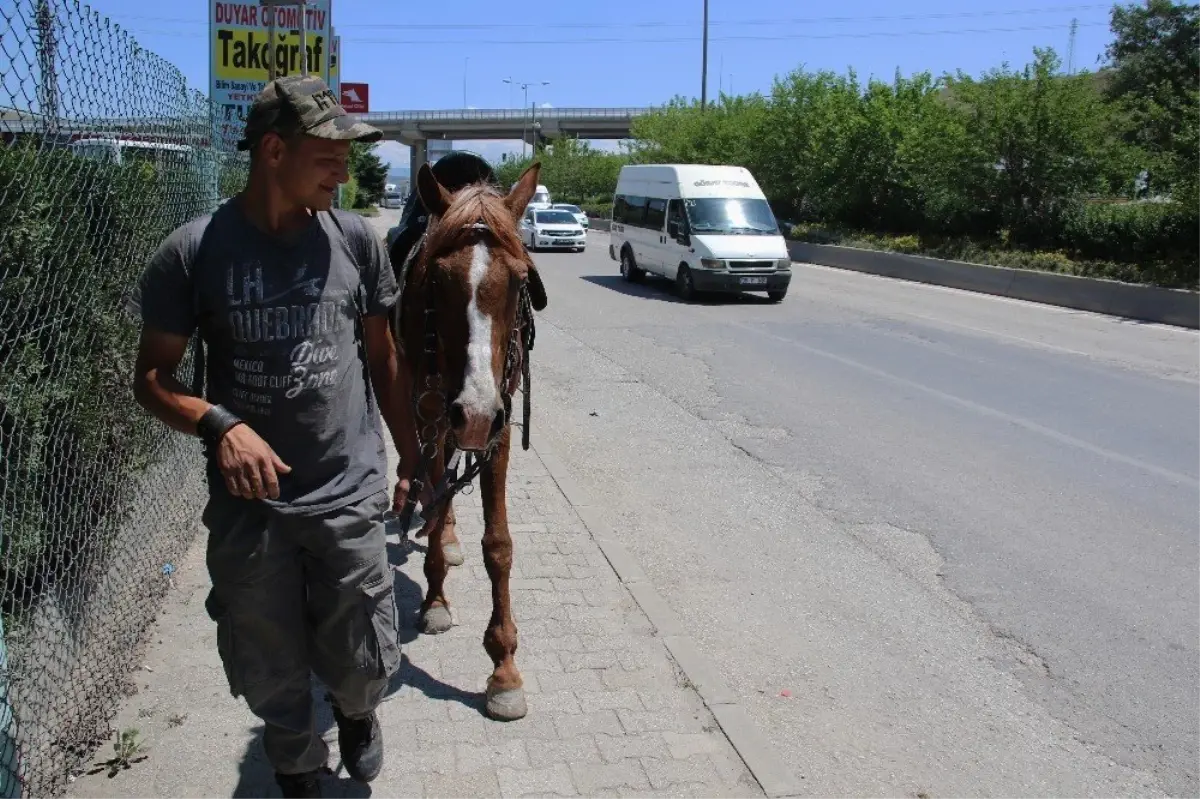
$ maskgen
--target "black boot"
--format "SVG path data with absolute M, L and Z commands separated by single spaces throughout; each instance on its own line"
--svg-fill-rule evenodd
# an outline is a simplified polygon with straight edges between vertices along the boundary
M 339 731 L 338 738 L 340 752 L 343 763 L 349 776 L 357 782 L 368 783 L 379 775 L 383 762 L 383 747 L 382 730 L 376 713 L 372 712 L 369 716 L 359 719 L 352 719 L 345 716 L 335 705 L 333 711 Z
M 276 773 L 275 778 L 285 798 L 295 797 L 299 798 L 322 797 L 320 778 L 323 773 L 328 773 L 325 769 L 297 774 L 287 775 Z

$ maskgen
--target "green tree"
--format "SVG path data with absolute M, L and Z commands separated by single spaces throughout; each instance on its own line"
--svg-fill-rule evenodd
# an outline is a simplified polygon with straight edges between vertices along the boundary
M 387 167 L 374 151 L 374 146 L 357 143 L 352 143 L 348 169 L 358 185 L 355 194 L 354 207 L 364 208 L 382 201 L 387 181 Z
M 1100 193 L 1105 185 L 1105 149 L 1110 143 L 1107 111 L 1090 75 L 1062 76 L 1059 72 L 1060 61 L 1052 49 L 1035 49 L 1035 60 L 1018 73 L 1004 67 L 987 72 L 979 81 L 960 74 L 953 84 L 954 95 L 967 115 L 967 134 L 981 145 L 981 153 L 990 169 L 975 173 L 982 182 L 976 199 L 998 227 L 1009 231 L 1015 241 L 1032 246 L 1053 242 L 1053 231 L 1073 203 L 1092 193 Z
M 1146 156 L 1144 165 L 1150 169 L 1150 190 L 1172 188 L 1181 201 L 1193 207 L 1197 205 L 1196 182 L 1200 166 L 1197 155 L 1200 148 L 1200 6 L 1161 0 L 1146 0 L 1144 5 L 1114 6 L 1110 25 L 1114 39 L 1105 51 L 1111 68 L 1104 92 L 1120 111 L 1118 126 L 1125 140 L 1143 150 Z
M 535 160 L 541 164 L 540 182 L 547 186 L 556 201 L 575 203 L 599 211 L 601 206 L 610 205 L 620 167 L 627 159 L 620 154 L 597 150 L 587 142 L 572 138 L 562 138 L 538 149 L 532 157 L 505 159 L 494 165 L 501 185 L 507 190 Z

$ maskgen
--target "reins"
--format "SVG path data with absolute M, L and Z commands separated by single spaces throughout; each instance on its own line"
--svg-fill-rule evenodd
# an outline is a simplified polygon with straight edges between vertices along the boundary
M 504 424 L 490 438 L 481 452 L 466 452 L 466 462 L 460 475 L 459 468 L 464 452 L 456 446 L 428 505 L 423 507 L 423 514 L 428 520 L 432 511 L 471 484 L 494 455 L 499 441 L 512 419 L 512 392 L 510 388 L 518 362 L 521 370 L 522 412 L 522 449 L 530 448 L 531 386 L 529 355 L 535 333 L 533 309 L 527 277 L 519 285 L 514 326 L 510 332 L 500 392 L 504 407 Z M 437 327 L 436 274 L 426 262 L 423 278 L 425 297 L 423 343 L 425 370 L 423 385 L 413 390 L 414 416 L 417 423 L 420 458 L 411 482 L 408 496 L 399 518 L 402 537 L 407 537 L 418 499 L 424 488 L 440 449 L 438 441 L 441 434 L 447 434 L 446 447 L 450 446 L 450 432 L 445 429 L 448 422 L 448 406 L 438 359 L 439 336 Z M 427 237 L 425 232 L 414 247 L 414 254 L 421 259 L 426 257 L 424 250 Z M 481 220 L 463 228 L 479 232 L 492 233 L 491 228 Z M 431 416 L 426 416 L 424 408 L 427 404 L 435 408 Z

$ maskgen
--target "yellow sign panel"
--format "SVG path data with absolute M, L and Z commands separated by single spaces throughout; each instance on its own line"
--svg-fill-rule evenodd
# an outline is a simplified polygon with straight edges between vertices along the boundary
M 230 28 L 217 28 L 213 42 L 214 51 L 212 60 L 214 77 L 221 80 L 253 80 L 265 82 L 269 77 L 268 69 L 272 47 L 267 31 Z M 301 73 L 301 56 L 298 35 L 293 32 L 277 31 L 274 40 L 275 68 L 277 77 Z M 329 44 L 322 31 L 307 34 L 308 70 L 310 74 L 326 75 L 329 64 Z

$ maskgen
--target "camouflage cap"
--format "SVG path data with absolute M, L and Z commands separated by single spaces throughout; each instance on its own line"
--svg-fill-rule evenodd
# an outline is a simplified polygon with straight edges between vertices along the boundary
M 285 137 L 300 133 L 329 140 L 375 142 L 383 138 L 382 131 L 363 122 L 356 116 L 349 115 L 323 80 L 315 76 L 292 75 L 270 81 L 255 99 L 250 109 L 244 134 L 237 146 L 239 150 L 248 150 L 255 146 L 267 132 L 274 132 Z

